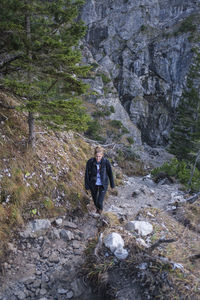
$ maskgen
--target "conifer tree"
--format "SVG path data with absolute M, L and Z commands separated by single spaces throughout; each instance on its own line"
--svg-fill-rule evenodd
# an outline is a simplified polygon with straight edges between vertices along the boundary
M 1 0 L 0 5 L 0 42 L 1 46 L 0 55 L 1 66 L 0 71 L 1 75 L 0 80 L 1 85 L 12 91 L 15 95 L 19 96 L 22 102 L 21 108 L 28 112 L 29 135 L 29 142 L 32 146 L 34 142 L 34 121 L 36 118 L 46 122 L 52 128 L 58 128 L 80 130 L 86 128 L 88 119 L 81 102 L 79 96 L 85 92 L 87 87 L 80 79 L 87 75 L 88 67 L 81 65 L 81 54 L 78 48 L 78 43 L 85 33 L 85 26 L 77 17 L 79 9 L 83 2 L 79 0 Z
M 173 130 L 172 131 L 170 141 L 171 139 L 171 144 L 169 149 L 171 153 L 175 154 L 179 160 L 186 160 L 190 161 L 197 154 L 199 149 L 200 133 L 200 53 L 198 49 L 195 49 L 195 56 L 194 61 L 189 73 L 186 88 L 183 93 L 181 100 L 181 104 L 179 105 Z

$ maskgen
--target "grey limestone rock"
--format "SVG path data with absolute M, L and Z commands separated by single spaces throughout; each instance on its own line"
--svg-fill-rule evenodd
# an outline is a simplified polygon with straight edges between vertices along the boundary
M 141 131 L 141 135 L 142 141 L 147 143 L 152 146 L 161 145 L 165 145 L 168 143 L 169 133 L 171 129 L 173 116 L 172 112 L 176 109 L 186 82 L 186 78 L 192 61 L 193 55 L 192 48 L 198 45 L 190 41 L 191 33 L 189 29 L 183 32 L 179 31 L 181 24 L 191 16 L 200 14 L 200 8 L 199 1 L 176 0 L 172 1 L 160 0 L 141 0 L 135 1 L 113 0 L 87 0 L 82 10 L 81 16 L 88 28 L 86 39 L 86 46 L 91 51 L 90 60 L 91 63 L 92 57 L 99 65 L 103 67 L 104 71 L 109 73 L 117 93 L 116 97 L 104 96 L 102 101 L 102 83 L 96 81 L 95 88 L 100 91 L 100 96 L 98 101 L 110 103 L 111 99 L 120 99 L 121 103 L 130 117 L 132 124 L 136 125 Z M 117 105 L 120 110 L 120 104 Z

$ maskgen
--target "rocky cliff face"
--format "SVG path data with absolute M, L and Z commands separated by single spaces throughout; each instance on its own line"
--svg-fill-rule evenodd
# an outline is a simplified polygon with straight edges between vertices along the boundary
M 200 1 L 194 0 L 134 0 L 87 0 L 82 12 L 82 17 L 88 28 L 86 39 L 86 44 L 94 60 L 101 65 L 104 70 L 109 73 L 120 100 L 123 106 L 130 116 L 130 120 L 141 130 L 141 135 L 142 141 L 154 146 L 167 144 L 173 117 L 173 113 L 179 102 L 193 56 L 192 51 L 193 43 L 191 37 L 191 32 L 195 29 L 193 25 L 200 11 Z M 104 98 L 108 100 L 112 97 Z

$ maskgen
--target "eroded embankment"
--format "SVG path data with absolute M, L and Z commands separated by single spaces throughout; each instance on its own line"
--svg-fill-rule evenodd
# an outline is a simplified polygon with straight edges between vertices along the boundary
M 181 299 L 198 299 L 199 294 L 199 270 L 198 259 L 193 259 L 199 250 L 199 234 L 194 230 L 190 230 L 174 218 L 175 214 L 182 205 L 169 205 L 170 200 L 174 203 L 184 201 L 182 192 L 178 190 L 178 185 L 160 184 L 156 185 L 149 176 L 141 178 L 126 178 L 124 186 L 116 188 L 118 195 L 110 195 L 106 201 L 103 216 L 95 215 L 92 203 L 88 206 L 89 213 L 83 216 L 81 210 L 74 211 L 71 215 L 49 220 L 35 220 L 28 225 L 25 231 L 20 231 L 18 236 L 9 245 L 10 258 L 3 266 L 3 275 L 1 279 L 1 290 L 0 299 L 8 300 L 29 299 L 51 300 L 74 299 L 110 299 L 154 299 L 158 297 L 164 299 L 177 297 Z M 105 238 L 112 232 L 120 234 L 124 241 L 124 248 L 128 254 L 126 259 L 118 259 L 104 243 Z M 144 222 L 148 223 L 151 229 L 145 233 L 141 230 L 135 230 L 130 221 Z M 196 201 L 193 210 L 198 209 L 200 203 Z M 192 226 L 195 228 L 195 221 Z

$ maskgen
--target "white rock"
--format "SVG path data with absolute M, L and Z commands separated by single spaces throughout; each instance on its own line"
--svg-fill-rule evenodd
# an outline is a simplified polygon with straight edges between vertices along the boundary
M 104 245 L 108 248 L 114 253 L 116 249 L 122 247 L 123 249 L 124 245 L 124 241 L 121 236 L 117 233 L 113 232 L 114 233 L 111 233 L 104 238 Z
M 71 231 L 63 229 L 60 231 L 60 235 L 61 239 L 62 239 L 66 241 L 68 241 L 74 239 L 74 235 Z
M 128 255 L 128 251 L 122 247 L 118 247 L 115 251 L 114 254 L 117 258 L 121 260 L 126 259 Z
M 67 299 L 71 299 L 73 296 L 74 295 L 72 291 L 71 291 L 67 293 L 66 298 Z
M 60 226 L 60 224 L 61 226 L 63 221 L 62 218 L 57 219 L 55 221 L 56 225 Z
M 141 270 L 146 270 L 148 268 L 148 264 L 146 263 L 142 263 L 137 267 Z
M 125 228 L 130 231 L 136 231 L 139 235 L 144 236 L 146 236 L 153 232 L 153 227 L 149 222 L 143 221 L 129 221 L 131 222 L 127 223 Z
M 57 291 L 58 294 L 65 294 L 69 291 L 62 288 L 59 288 Z
M 145 247 L 143 248 L 148 248 L 149 247 L 147 243 L 141 238 L 137 238 L 136 241 L 136 243 L 140 246 Z
M 20 234 L 21 236 L 26 238 L 30 237 L 34 237 L 39 236 L 42 232 L 46 232 L 51 226 L 51 222 L 49 220 L 45 219 L 36 219 L 36 220 L 29 222 L 25 230 L 26 231 L 21 232 Z

